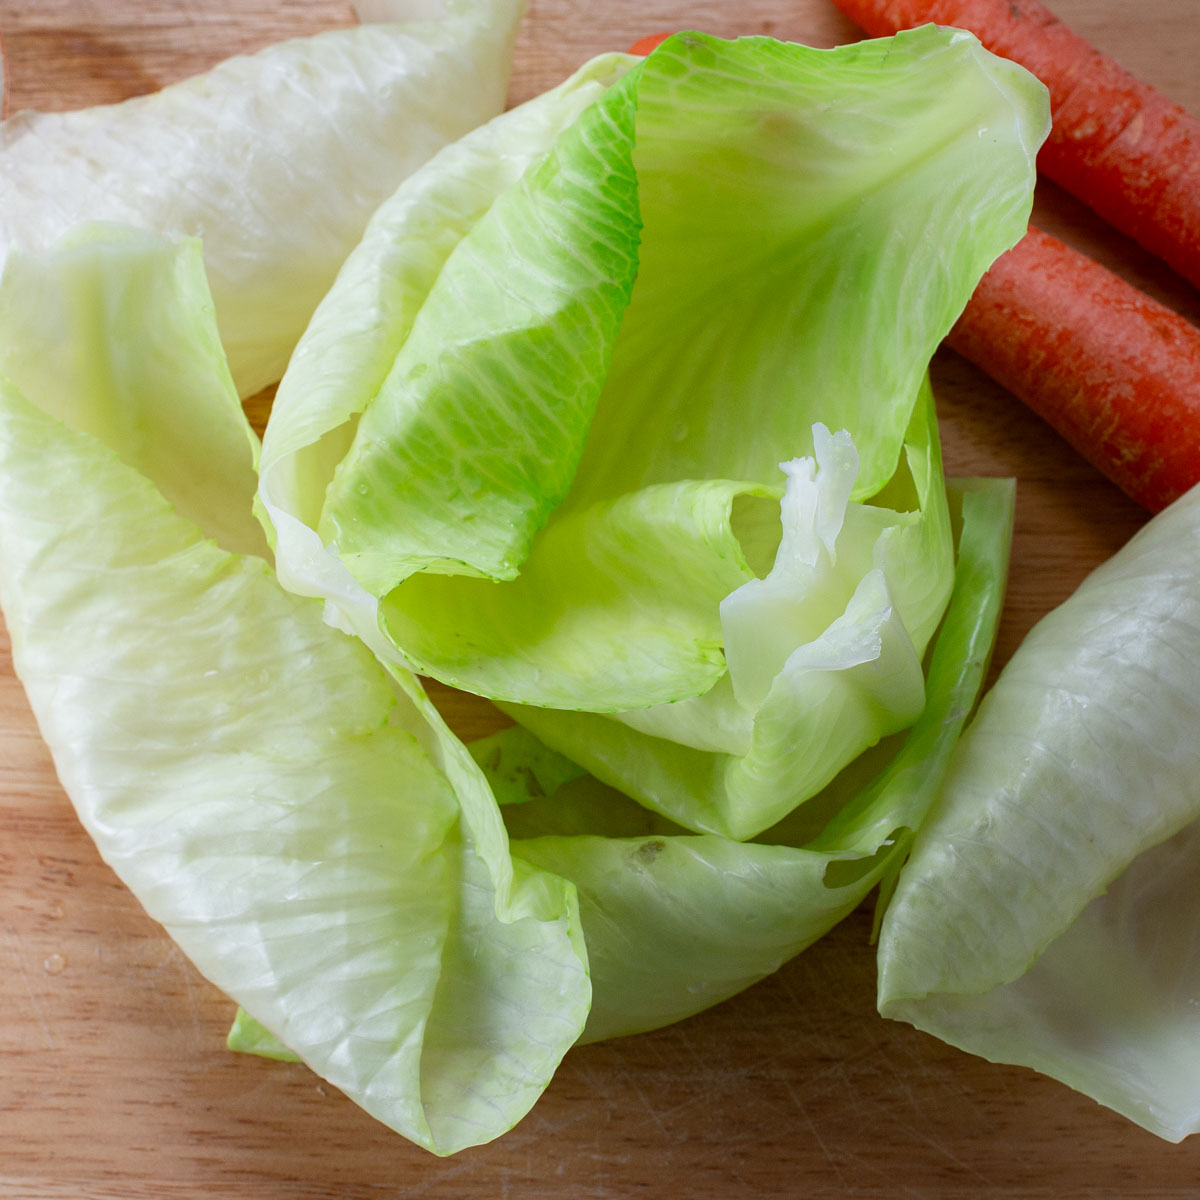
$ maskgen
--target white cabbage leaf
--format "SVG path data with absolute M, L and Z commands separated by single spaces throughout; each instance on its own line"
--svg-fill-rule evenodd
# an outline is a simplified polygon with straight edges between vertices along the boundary
M 201 238 L 219 325 L 238 391 L 245 397 L 278 380 L 304 327 L 379 203 L 439 149 L 504 109 L 514 36 L 525 0 L 380 0 L 369 8 L 373 23 L 279 43 L 251 56 L 234 57 L 201 75 L 121 103 L 62 113 L 17 112 L 0 124 L 0 263 L 10 246 L 47 247 L 80 221 L 109 221 Z
M 1002 672 L 957 750 L 943 794 L 919 835 L 884 920 L 879 951 L 879 1010 L 989 1059 L 1032 1067 L 1064 1082 L 1173 1142 L 1200 1128 L 1200 736 L 1200 487 L 1160 514 L 1031 632 Z
M 590 987 L 573 885 L 511 857 L 503 824 L 483 774 L 433 712 L 415 680 L 390 676 L 362 644 L 324 623 L 321 604 L 282 590 L 262 552 L 252 512 L 254 444 L 221 352 L 197 242 L 95 225 L 36 257 L 14 250 L 0 286 L 0 593 L 17 668 L 67 794 L 105 859 L 202 972 L 317 1071 L 379 1119 L 435 1153 L 449 1153 L 505 1132 L 534 1102 L 587 1019 Z

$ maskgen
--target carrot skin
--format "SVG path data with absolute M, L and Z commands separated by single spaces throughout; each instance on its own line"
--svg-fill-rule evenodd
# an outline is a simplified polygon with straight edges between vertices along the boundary
M 874 37 L 928 22 L 958 26 L 972 31 L 989 50 L 1023 65 L 1047 85 L 1051 98 L 1053 129 L 1037 160 L 1041 170 L 1194 284 L 1200 287 L 1200 121 L 1086 43 L 1037 0 L 834 0 L 841 10 Z
M 991 267 L 947 340 L 951 346 L 1024 401 L 1137 502 L 1158 512 L 1200 479 L 1200 329 L 1090 259 L 1032 226 L 1027 236 Z
M 646 57 L 660 44 L 673 34 L 669 31 L 644 36 L 631 45 L 626 52 L 631 55 Z

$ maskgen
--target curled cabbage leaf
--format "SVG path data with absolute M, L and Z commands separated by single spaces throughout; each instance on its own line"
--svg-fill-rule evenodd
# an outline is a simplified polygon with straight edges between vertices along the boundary
M 496 1137 L 527 1112 L 584 1025 L 591 993 L 573 886 L 510 855 L 503 824 L 483 774 L 431 710 L 415 680 L 389 675 L 361 643 L 325 624 L 320 604 L 282 590 L 264 556 L 252 512 L 254 438 L 241 411 L 217 335 L 197 242 L 93 226 L 37 257 L 13 251 L 0 286 L 0 592 L 16 666 L 66 792 L 105 859 L 202 972 L 299 1056 L 377 1118 L 432 1151 L 446 1153 Z
M 360 634 L 385 660 L 498 701 L 550 745 L 613 786 L 692 830 L 748 839 L 812 797 L 866 748 L 911 723 L 924 702 L 920 664 L 949 597 L 955 569 L 927 364 L 988 264 L 1025 232 L 1036 149 L 1048 126 L 1044 88 L 1027 72 L 984 51 L 968 33 L 927 28 L 825 52 L 757 37 L 729 43 L 699 34 L 677 34 L 644 61 L 608 55 L 553 92 L 491 123 L 433 159 L 382 206 L 305 335 L 281 385 L 264 441 L 259 494 L 285 587 L 330 600 L 330 619 Z M 787 501 L 779 463 L 812 460 Z M 777 600 L 807 570 L 808 599 L 798 606 Z M 814 547 L 812 563 L 787 562 L 801 542 Z
M 674 1021 L 717 1003 L 775 970 L 851 912 L 877 883 L 888 886 L 940 785 L 952 750 L 981 687 L 1002 603 L 1015 492 L 1010 481 L 963 481 L 952 486 L 951 508 L 960 527 L 954 595 L 934 642 L 928 669 L 928 702 L 909 730 L 880 754 L 752 841 L 740 842 L 712 834 L 696 834 L 621 797 L 592 778 L 569 773 L 567 760 L 541 761 L 521 739 L 531 736 L 522 727 L 472 747 L 500 796 L 518 779 L 535 798 L 504 808 L 515 855 L 576 883 L 595 996 L 584 1040 L 636 1032 Z M 518 739 L 506 762 L 494 743 Z
M 1013 513 L 1012 481 L 954 481 L 949 504 L 958 530 L 954 595 L 933 644 L 928 671 L 929 703 L 898 744 L 833 789 L 750 843 L 691 832 L 606 786 L 517 726 L 469 745 L 502 807 L 514 856 L 576 884 L 593 988 L 593 1004 L 581 1041 L 641 1032 L 687 1017 L 749 986 L 807 947 L 855 908 L 876 884 L 889 885 L 940 786 L 953 748 L 982 684 L 1002 602 Z M 231 1047 L 275 1058 L 295 1057 L 244 1011 L 230 1032 Z
M 918 836 L 881 929 L 879 1010 L 989 1059 L 1025 1065 L 1053 1076 L 1173 1142 L 1200 1129 L 1200 963 L 1195 952 L 1200 921 L 1200 738 L 1200 489 L 1194 489 L 1154 519 L 1029 634 L 1002 672 L 956 752 L 942 798 Z

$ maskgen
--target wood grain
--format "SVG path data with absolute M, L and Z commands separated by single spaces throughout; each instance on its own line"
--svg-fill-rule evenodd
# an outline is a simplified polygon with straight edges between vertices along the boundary
M 231 1005 L 199 976 L 100 861 L 59 789 L 4 648 L 0 656 L 0 1070 L 0 1195 L 7 1200 L 165 1200 L 170 1197 L 430 1198 L 796 1197 L 1193 1197 L 1200 1194 L 1200 1139 L 1171 1147 L 1060 1085 L 1026 1071 L 987 1064 L 875 1015 L 868 913 L 861 912 L 775 976 L 717 1009 L 658 1033 L 573 1051 L 531 1117 L 499 1142 L 440 1162 L 391 1134 L 303 1068 L 234 1056 L 222 1048 Z M 13 107 L 64 108 L 144 92 L 277 38 L 350 22 L 349 7 L 334 0 L 38 0 L 0 0 Z M 1029 627 L 1137 529 L 1144 516 L 1019 405 L 961 360 L 945 352 L 935 362 L 948 472 L 1017 475 L 1021 482 L 1011 587 L 997 657 L 1003 662 Z M 533 0 L 517 51 L 511 98 L 517 102 L 550 85 L 593 52 L 622 47 L 646 32 L 688 26 L 723 34 L 764 33 L 829 46 L 857 35 L 826 0 L 707 0 L 703 3 Z M 1057 0 L 1055 8 L 1082 33 L 1191 109 L 1200 113 L 1200 31 L 1195 0 Z M 1198 295 L 1061 193 L 1039 194 L 1039 220 L 1197 320 Z M 494 721 L 487 710 L 440 694 L 463 730 L 477 733 Z

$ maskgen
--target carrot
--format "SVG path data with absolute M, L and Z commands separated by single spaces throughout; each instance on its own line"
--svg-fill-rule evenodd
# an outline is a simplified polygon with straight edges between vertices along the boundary
M 647 56 L 662 42 L 672 35 L 671 32 L 663 32 L 644 36 L 631 45 L 627 51 L 630 55 Z
M 1200 479 L 1200 329 L 1090 259 L 1032 226 L 1025 238 L 991 267 L 949 337 L 949 344 L 1026 403 L 1134 499 L 1153 512 L 1164 507 Z
M 839 8 L 874 37 L 930 21 L 969 29 L 992 51 L 1025 66 L 1049 87 L 1054 128 L 1038 159 L 1040 170 L 1200 287 L 1200 121 L 1087 44 L 1037 0 L 834 0 Z

